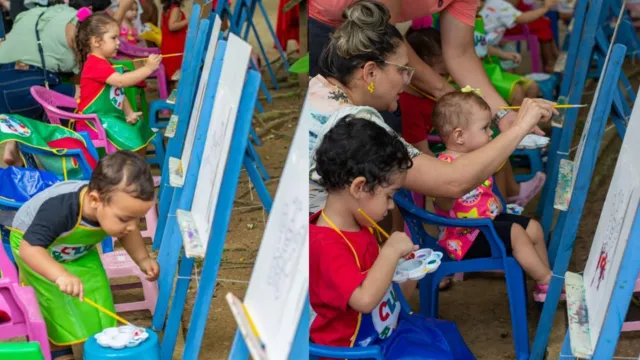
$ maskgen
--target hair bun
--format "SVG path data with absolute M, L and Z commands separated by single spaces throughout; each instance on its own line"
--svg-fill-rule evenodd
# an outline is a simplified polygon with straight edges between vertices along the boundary
M 348 22 L 352 22 L 359 27 L 360 27 L 372 30 L 384 28 L 389 23 L 390 17 L 390 13 L 386 6 L 376 1 L 365 0 L 363 1 L 358 1 L 346 8 L 343 12 L 343 18 Z
M 87 7 L 82 7 L 77 11 L 76 16 L 77 17 L 79 22 L 82 22 L 92 15 L 92 11 Z

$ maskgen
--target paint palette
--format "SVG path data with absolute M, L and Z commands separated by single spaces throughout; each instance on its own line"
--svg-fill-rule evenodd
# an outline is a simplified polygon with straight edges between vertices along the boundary
M 113 327 L 105 329 L 101 332 L 95 335 L 96 342 L 101 346 L 107 348 L 118 349 L 129 348 L 137 346 L 148 338 L 149 336 L 146 329 L 130 325 L 126 325 L 119 327 Z
M 434 272 L 440 266 L 443 255 L 441 252 L 434 251 L 430 249 L 420 249 L 412 253 L 406 258 L 400 260 L 393 278 L 393 282 L 400 283 L 410 280 L 419 280 L 428 274 Z

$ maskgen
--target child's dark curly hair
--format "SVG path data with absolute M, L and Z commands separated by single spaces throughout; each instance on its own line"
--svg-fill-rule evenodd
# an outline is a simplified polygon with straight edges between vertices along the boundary
M 75 50 L 80 69 L 82 69 L 87 58 L 91 51 L 91 43 L 90 45 L 91 38 L 95 37 L 101 39 L 108 30 L 110 24 L 115 24 L 119 29 L 119 25 L 117 21 L 109 15 L 105 13 L 94 13 L 83 21 L 78 23 L 76 27 Z
M 398 137 L 391 134 L 382 127 L 368 120 L 348 115 L 339 120 L 336 124 L 324 137 L 316 153 L 316 171 L 321 178 L 320 183 L 329 192 L 343 189 L 349 186 L 355 178 L 362 176 L 366 179 L 365 189 L 369 192 L 374 192 L 376 187 L 389 185 L 393 174 L 406 172 L 413 164 L 406 147 Z
M 93 173 L 88 186 L 88 191 L 97 191 L 100 196 L 101 201 L 109 204 L 113 193 L 116 191 L 122 191 L 131 196 L 137 199 L 145 201 L 152 201 L 155 197 L 155 190 L 152 175 L 149 166 L 141 156 L 130 151 L 118 151 L 100 159 L 98 164 Z
M 177 5 L 180 7 L 182 4 L 182 0 L 162 0 L 163 10 L 165 12 L 169 10 L 173 5 Z

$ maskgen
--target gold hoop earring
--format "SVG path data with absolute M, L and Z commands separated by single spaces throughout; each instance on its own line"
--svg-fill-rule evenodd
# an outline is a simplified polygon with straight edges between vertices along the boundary
M 371 93 L 373 93 L 375 87 L 373 81 L 369 84 L 368 89 L 368 91 Z

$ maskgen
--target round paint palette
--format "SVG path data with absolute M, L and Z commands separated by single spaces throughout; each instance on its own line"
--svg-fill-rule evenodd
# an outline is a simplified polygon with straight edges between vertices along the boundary
M 410 280 L 419 280 L 428 274 L 434 272 L 440 265 L 443 254 L 440 252 L 434 251 L 430 249 L 420 249 L 409 255 L 407 259 L 400 259 L 393 278 L 393 282 L 400 283 Z
M 149 335 L 144 328 L 141 328 L 130 325 L 125 325 L 125 326 L 106 328 L 102 332 L 95 335 L 95 339 L 100 346 L 115 349 L 122 349 L 126 347 L 134 347 L 138 345 L 149 337 Z

